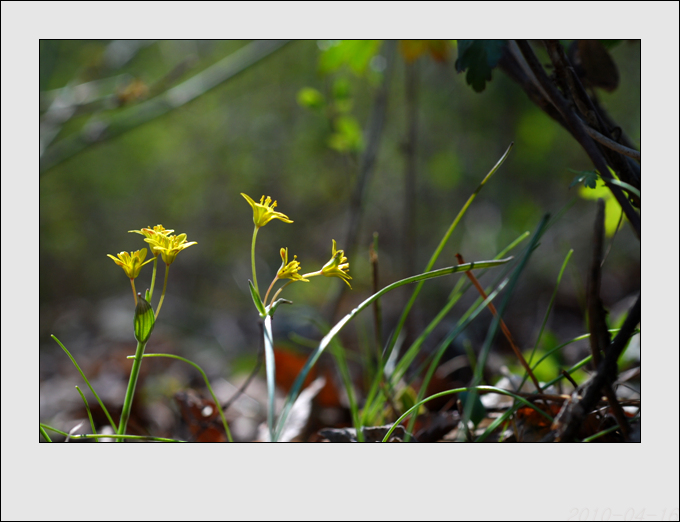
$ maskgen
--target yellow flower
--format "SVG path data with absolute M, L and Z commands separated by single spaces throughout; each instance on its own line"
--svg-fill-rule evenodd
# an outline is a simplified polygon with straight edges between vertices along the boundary
M 351 289 L 351 286 L 348 280 L 353 279 L 348 275 L 349 265 L 347 259 L 344 255 L 344 250 L 336 250 L 336 241 L 332 239 L 332 258 L 325 264 L 321 270 L 321 272 L 324 276 L 331 277 L 338 277 L 345 281 Z
M 175 231 L 171 229 L 166 229 L 160 224 L 153 227 L 144 228 L 140 230 L 131 230 L 127 232 L 132 233 L 137 233 L 144 236 L 150 239 L 157 239 L 158 235 L 167 236 Z M 159 254 L 152 248 L 152 254 L 155 258 Z
M 300 263 L 296 259 L 297 256 L 294 256 L 294 260 L 288 263 L 288 249 L 281 248 L 280 252 L 282 260 L 282 264 L 277 273 L 277 279 L 290 279 L 294 281 L 302 281 L 309 282 L 309 280 L 298 274 L 300 267 Z
M 169 236 L 158 233 L 155 233 L 152 237 L 143 239 L 151 245 L 152 250 L 156 255 L 160 253 L 164 262 L 169 265 L 174 261 L 179 252 L 197 243 L 198 242 L 186 242 L 186 234 L 181 234 L 178 236 L 173 235 Z
M 292 223 L 293 221 L 283 214 L 273 210 L 277 205 L 277 201 L 272 202 L 271 197 L 267 196 L 266 200 L 264 195 L 260 198 L 260 203 L 257 203 L 244 193 L 241 194 L 251 206 L 253 210 L 253 220 L 255 225 L 258 229 L 266 224 L 270 221 L 275 218 L 287 223 Z
M 118 258 L 111 255 L 107 254 L 116 264 L 122 267 L 126 274 L 130 279 L 134 279 L 138 277 L 142 266 L 153 261 L 153 259 L 144 262 L 147 252 L 147 248 L 142 249 L 131 253 L 125 252 L 121 252 L 117 254 Z

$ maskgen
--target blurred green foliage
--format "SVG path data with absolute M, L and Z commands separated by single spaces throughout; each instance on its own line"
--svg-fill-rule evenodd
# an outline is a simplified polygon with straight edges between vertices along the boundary
M 380 287 L 404 277 L 404 249 L 413 249 L 418 266 L 424 266 L 457 211 L 512 140 L 516 143 L 510 158 L 478 198 L 442 256 L 441 267 L 455 264 L 454 253 L 461 252 L 467 260 L 486 259 L 522 232 L 534 228 L 544 212 L 557 212 L 576 195 L 568 188 L 573 176 L 567 169 L 593 169 L 585 154 L 568 133 L 543 113 L 499 70 L 474 70 L 475 64 L 495 65 L 498 50 L 463 44 L 457 66 L 452 42 L 436 41 L 426 53 L 411 46 L 412 55 L 398 54 L 387 64 L 384 41 L 293 41 L 193 101 L 111 139 L 92 146 L 41 173 L 39 238 L 41 334 L 77 328 L 64 320 L 63 311 L 77 299 L 95 306 L 110 297 L 129 294 L 129 283 L 106 255 L 142 248 L 141 239 L 126 231 L 161 223 L 199 243 L 173 265 L 162 321 L 209 338 L 224 335 L 219 325 L 253 316 L 248 288 L 252 215 L 239 193 L 270 195 L 296 224 L 273 223 L 258 236 L 258 277 L 265 281 L 277 272 L 280 247 L 289 247 L 308 271 L 326 262 L 332 237 L 345 249 L 350 201 L 377 91 L 389 66 L 387 114 L 376 163 L 364 193 L 357 256 L 349 260 L 353 280 L 352 303 L 368 296 L 371 286 L 368 247 L 374 230 L 380 233 Z M 86 103 L 60 126 L 51 146 L 84 130 L 96 134 L 101 118 L 112 118 L 120 125 L 134 123 L 140 104 L 168 88 L 182 83 L 252 43 L 236 41 L 40 41 L 41 116 L 47 114 L 61 90 L 90 82 L 97 101 Z M 570 212 L 551 230 L 520 288 L 507 322 L 515 324 L 518 339 L 529 338 L 547 300 L 556 272 L 567 249 L 575 248 L 574 264 L 583 275 L 589 255 L 594 204 L 579 198 Z M 614 93 L 598 92 L 600 100 L 630 137 L 640 140 L 640 42 L 623 42 L 609 50 L 620 70 L 620 86 Z M 616 301 L 634 289 L 639 265 L 639 244 L 623 226 L 609 255 L 609 276 L 603 283 L 604 300 Z M 407 131 L 405 69 L 417 65 L 417 173 L 415 193 L 406 193 L 404 178 Z M 324 280 L 310 288 L 294 284 L 288 297 L 300 304 L 321 308 L 332 296 L 338 281 Z M 578 312 L 576 280 L 554 310 L 565 326 L 584 327 Z M 420 310 L 437 309 L 454 282 L 425 285 Z M 415 199 L 416 245 L 404 245 L 402 219 L 407 199 Z M 253 345 L 256 341 L 232 336 L 220 341 L 228 352 Z M 401 309 L 398 295 L 385 305 L 386 327 Z M 150 278 L 150 269 L 138 278 L 138 291 Z

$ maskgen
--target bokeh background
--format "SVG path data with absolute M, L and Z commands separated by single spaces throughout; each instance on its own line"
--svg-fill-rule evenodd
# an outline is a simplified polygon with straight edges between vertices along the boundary
M 479 194 L 439 258 L 436 268 L 454 265 L 458 251 L 467 261 L 489 259 L 523 232 L 534 230 L 544 214 L 568 209 L 542 239 L 518 285 L 505 318 L 520 347 L 532 348 L 565 256 L 574 249 L 544 335 L 544 349 L 585 333 L 585 286 L 591 250 L 595 203 L 578 187 L 569 187 L 577 171 L 594 169 L 585 154 L 569 134 L 532 103 L 518 86 L 497 68 L 482 93 L 475 92 L 456 69 L 457 45 L 450 40 L 435 48 L 380 41 L 95 41 L 41 40 L 40 47 L 41 151 L 39 257 L 41 420 L 62 428 L 85 413 L 73 387 L 81 378 L 50 335 L 54 334 L 70 349 L 107 404 L 122 404 L 130 364 L 124 357 L 135 352 L 132 324 L 134 306 L 127 277 L 106 255 L 143 248 L 146 243 L 130 230 L 161 224 L 199 243 L 181 253 L 171 268 L 166 299 L 147 352 L 173 352 L 202 364 L 225 401 L 255 365 L 260 344 L 257 318 L 248 289 L 253 212 L 240 194 L 270 195 L 295 223 L 270 222 L 258 235 L 257 255 L 259 287 L 266 288 L 280 265 L 279 248 L 285 247 L 301 261 L 304 271 L 317 270 L 330 258 L 332 238 L 349 256 L 352 290 L 333 277 L 291 286 L 284 295 L 295 304 L 279 311 L 274 324 L 277 343 L 305 354 L 307 340 L 321 339 L 324 324 L 332 323 L 373 292 L 368 248 L 377 232 L 380 287 L 422 270 L 462 205 L 512 142 L 514 146 L 506 162 Z M 170 398 L 185 387 L 201 388 L 201 379 L 179 363 L 147 360 L 140 389 L 139 422 L 156 433 L 172 431 L 177 411 Z M 625 222 L 614 238 L 603 270 L 602 297 L 614 324 L 640 289 L 640 244 Z M 640 42 L 624 41 L 609 50 L 621 77 L 614 92 L 596 91 L 600 102 L 634 142 L 640 142 Z M 426 282 L 408 325 L 407 338 L 414 338 L 443 306 L 459 275 Z M 249 402 L 232 415 L 240 438 L 251 440 L 263 415 L 254 381 Z M 373 339 L 373 317 L 368 312 L 343 332 L 343 343 L 350 350 L 362 354 Z M 412 288 L 401 288 L 382 302 L 385 338 L 393 328 Z M 432 349 L 476 297 L 470 291 L 422 349 Z M 479 350 L 491 317 L 483 313 L 464 335 Z M 495 366 L 514 363 L 505 340 L 497 338 L 493 352 Z M 588 346 L 580 342 L 555 361 L 555 368 L 573 363 Z M 152 270 L 148 264 L 136 282 L 140 292 L 149 285 Z M 366 169 L 366 154 L 375 146 L 375 162 Z M 352 196 L 364 179 L 358 206 Z M 357 219 L 356 234 L 349 231 L 351 219 Z M 482 280 L 489 285 L 495 276 L 490 271 Z M 352 368 L 360 371 L 360 354 Z

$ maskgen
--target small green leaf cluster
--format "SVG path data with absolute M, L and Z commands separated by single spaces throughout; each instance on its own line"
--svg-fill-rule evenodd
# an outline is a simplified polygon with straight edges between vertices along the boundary
M 506 44 L 506 40 L 458 40 L 458 58 L 455 64 L 457 72 L 463 72 L 467 70 L 466 79 L 467 83 L 472 87 L 475 92 L 480 92 L 484 90 L 487 82 L 492 80 L 492 71 L 496 66 L 501 57 L 503 49 Z

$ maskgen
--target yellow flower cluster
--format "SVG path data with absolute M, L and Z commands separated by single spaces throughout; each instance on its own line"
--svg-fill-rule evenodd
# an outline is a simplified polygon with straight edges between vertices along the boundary
M 170 235 L 175 231 L 166 229 L 161 225 L 145 228 L 139 230 L 134 230 L 128 231 L 143 235 L 146 238 L 143 240 L 150 244 L 151 251 L 154 258 L 144 262 L 147 252 L 146 248 L 131 253 L 125 252 L 121 252 L 117 254 L 117 258 L 112 255 L 107 254 L 116 264 L 122 267 L 126 274 L 131 279 L 135 279 L 139 274 L 142 266 L 153 261 L 156 256 L 161 255 L 164 262 L 169 265 L 174 261 L 179 252 L 197 243 L 195 242 L 186 242 L 186 234 L 181 234 L 178 236 Z
M 291 281 L 303 281 L 308 282 L 308 277 L 323 275 L 329 277 L 339 277 L 351 288 L 349 280 L 353 279 L 349 275 L 349 264 L 343 250 L 337 250 L 336 240 L 332 240 L 332 257 L 319 271 L 302 275 L 298 273 L 301 267 L 296 255 L 289 263 L 287 248 L 281 248 L 280 253 L 282 260 L 282 264 L 270 288 L 270 291 L 275 281 L 281 279 L 291 279 Z M 257 230 L 275 218 L 287 223 L 292 223 L 288 216 L 274 210 L 277 204 L 275 200 L 272 204 L 271 197 L 263 195 L 258 204 L 246 194 L 240 193 L 252 207 L 256 235 Z
M 259 228 L 265 225 L 270 221 L 275 218 L 287 223 L 294 223 L 286 215 L 273 210 L 277 205 L 276 201 L 272 202 L 271 197 L 267 196 L 266 200 L 264 195 L 260 198 L 260 203 L 256 203 L 255 201 L 242 192 L 241 194 L 252 207 L 254 216 L 253 220 L 256 227 Z
M 164 262 L 168 265 L 172 264 L 179 252 L 197 243 L 198 242 L 186 242 L 186 234 L 174 235 L 169 235 L 175 230 L 167 230 L 161 225 L 137 230 L 128 231 L 144 235 L 145 237 L 144 241 L 150 244 L 152 252 L 154 256 L 161 255 Z
M 294 260 L 288 263 L 288 249 L 281 248 L 280 252 L 282 260 L 282 264 L 277 273 L 277 279 L 290 279 L 294 281 L 300 281 L 309 282 L 309 280 L 298 274 L 300 268 L 300 264 L 297 260 L 297 256 L 294 256 Z
M 321 271 L 324 276 L 331 277 L 339 277 L 351 288 L 351 286 L 348 280 L 353 279 L 348 275 L 349 265 L 344 254 L 344 250 L 337 250 L 336 246 L 336 242 L 333 238 L 332 243 L 332 257 L 324 266 Z
M 153 261 L 153 259 L 144 262 L 147 252 L 147 248 L 142 249 L 131 253 L 125 252 L 121 252 L 117 254 L 117 258 L 112 255 L 107 254 L 117 265 L 122 267 L 128 277 L 133 280 L 138 277 L 142 266 Z

